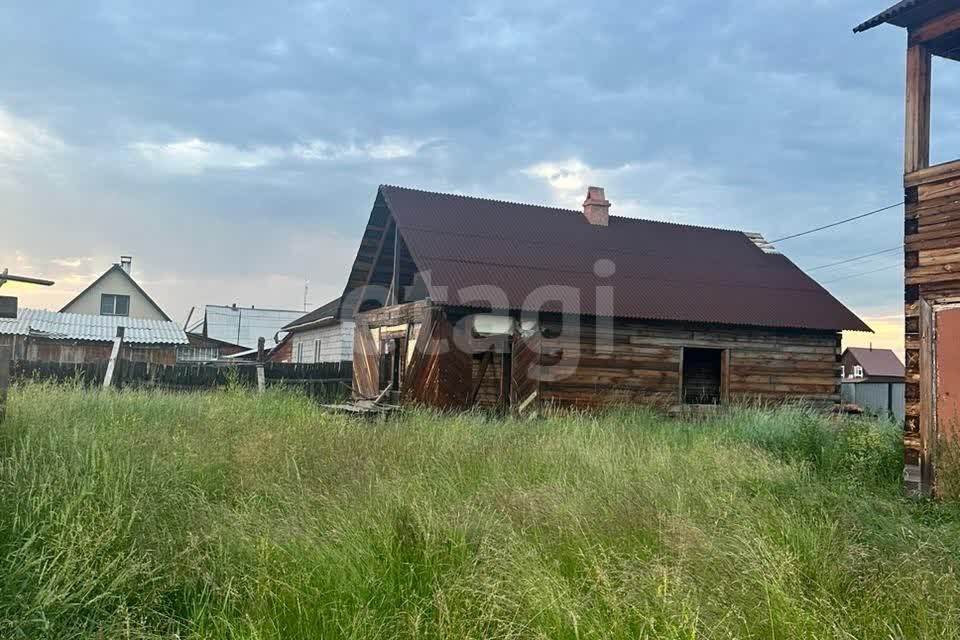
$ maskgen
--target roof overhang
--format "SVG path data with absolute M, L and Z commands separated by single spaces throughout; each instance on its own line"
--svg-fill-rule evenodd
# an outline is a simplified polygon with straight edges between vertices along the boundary
M 865 21 L 853 28 L 854 33 L 864 32 L 882 24 L 890 24 L 908 29 L 924 23 L 941 14 L 958 8 L 957 0 L 903 0 Z

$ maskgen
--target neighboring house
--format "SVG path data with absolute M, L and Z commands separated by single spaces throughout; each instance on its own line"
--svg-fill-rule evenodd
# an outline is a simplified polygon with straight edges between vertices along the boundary
M 244 307 L 234 304 L 229 306 L 221 305 L 205 305 L 203 318 L 188 329 L 190 333 L 222 342 L 243 347 L 247 350 L 256 349 L 259 337 L 265 338 L 266 347 L 271 348 L 280 341 L 283 327 L 303 315 L 303 311 L 268 309 L 252 307 Z
M 186 332 L 189 344 L 178 349 L 177 358 L 178 362 L 209 362 L 219 360 L 247 350 L 244 346 L 205 337 L 199 334 Z
M 168 316 L 140 286 L 131 276 L 132 258 L 128 256 L 121 256 L 120 262 L 113 265 L 91 284 L 60 310 L 60 312 L 89 315 L 114 316 L 154 320 L 171 321 Z
M 124 338 L 120 358 L 129 361 L 171 365 L 175 363 L 177 348 L 188 343 L 187 335 L 175 322 L 160 320 L 57 312 L 20 308 L 17 319 L 0 319 L 0 345 L 13 347 L 14 360 L 69 363 L 86 363 L 109 359 L 118 327 L 124 327 Z
M 541 405 L 594 406 L 623 402 L 677 407 L 684 404 L 724 404 L 737 401 L 794 402 L 830 407 L 839 401 L 840 331 L 870 331 L 868 326 L 757 234 L 612 216 L 602 189 L 590 187 L 582 212 L 381 185 L 347 283 L 341 307 L 354 312 L 354 396 L 372 399 L 388 392 L 395 400 L 453 408 L 488 406 L 522 412 Z
M 352 360 L 354 326 L 349 313 L 341 314 L 340 297 L 326 304 L 284 326 L 283 330 L 289 332 L 289 354 L 285 362 L 304 363 L 340 362 Z
M 885 382 L 900 383 L 904 382 L 905 372 L 904 365 L 892 350 L 855 347 L 849 347 L 843 352 L 841 375 L 845 382 Z

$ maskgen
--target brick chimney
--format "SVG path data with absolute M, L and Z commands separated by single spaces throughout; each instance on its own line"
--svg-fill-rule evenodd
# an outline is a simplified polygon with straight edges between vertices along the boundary
M 132 262 L 132 256 L 120 256 L 120 266 L 127 274 L 131 274 Z
M 608 227 L 609 219 L 609 211 L 611 204 L 605 197 L 604 189 L 600 187 L 589 186 L 587 196 L 583 204 L 584 217 L 593 225 Z

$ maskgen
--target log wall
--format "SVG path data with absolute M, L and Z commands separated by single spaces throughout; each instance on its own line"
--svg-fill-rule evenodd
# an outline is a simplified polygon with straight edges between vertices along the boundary
M 564 328 L 560 318 L 543 317 L 539 329 L 527 336 L 513 336 L 509 399 L 513 409 L 544 406 L 600 407 L 614 403 L 644 404 L 672 408 L 682 404 L 683 352 L 684 348 L 721 349 L 721 403 L 761 402 L 766 403 L 799 402 L 829 408 L 839 401 L 840 336 L 837 332 L 750 328 L 620 320 L 598 324 L 591 319 L 583 319 L 576 333 Z M 499 352 L 484 365 L 485 344 L 475 355 L 458 349 L 453 337 L 465 324 L 460 321 L 471 312 L 419 302 L 380 309 L 357 316 L 357 350 L 354 355 L 355 388 L 362 397 L 375 395 L 377 358 L 368 351 L 377 349 L 376 329 L 398 331 L 407 326 L 410 344 L 416 346 L 406 367 L 403 400 L 448 408 L 495 407 L 504 397 Z
M 617 402 L 639 403 L 673 407 L 681 404 L 682 357 L 684 348 L 724 349 L 721 396 L 724 403 L 800 401 L 822 407 L 831 406 L 839 401 L 840 336 L 837 332 L 721 327 L 618 320 L 610 328 L 588 324 L 580 328 L 580 336 L 559 335 L 559 323 L 544 321 L 544 364 L 557 363 L 549 368 L 549 375 L 558 379 L 541 382 L 544 402 L 561 405 L 594 406 Z
M 905 475 L 908 491 L 929 491 L 934 489 L 935 481 L 933 471 L 936 408 L 933 395 L 936 360 L 934 340 L 934 315 L 938 307 L 960 303 L 960 162 L 952 162 L 908 173 L 905 177 L 905 316 L 906 413 L 904 438 L 905 450 Z

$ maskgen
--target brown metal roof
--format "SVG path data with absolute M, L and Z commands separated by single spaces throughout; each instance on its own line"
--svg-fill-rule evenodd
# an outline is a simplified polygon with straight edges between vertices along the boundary
M 902 27 L 908 27 L 918 24 L 949 10 L 960 8 L 960 4 L 955 0 L 903 0 L 853 28 L 853 32 L 862 32 L 885 23 L 891 24 Z
M 905 369 L 903 364 L 892 350 L 886 349 L 877 349 L 857 347 L 849 347 L 847 350 L 863 368 L 866 377 L 904 377 Z
M 384 185 L 379 189 L 419 270 L 429 273 L 428 294 L 437 302 L 458 306 L 555 312 L 562 311 L 586 315 L 776 327 L 833 330 L 870 330 L 862 321 L 782 255 L 767 253 L 741 232 L 611 216 L 607 227 L 590 225 L 579 211 L 435 193 Z M 613 287 L 612 310 L 597 300 L 597 287 Z M 598 259 L 613 262 L 616 272 L 605 277 L 594 272 Z
M 341 298 L 337 298 L 292 321 L 281 328 L 281 331 L 288 331 L 294 328 L 309 324 L 329 318 L 336 319 L 340 319 L 340 308 Z

